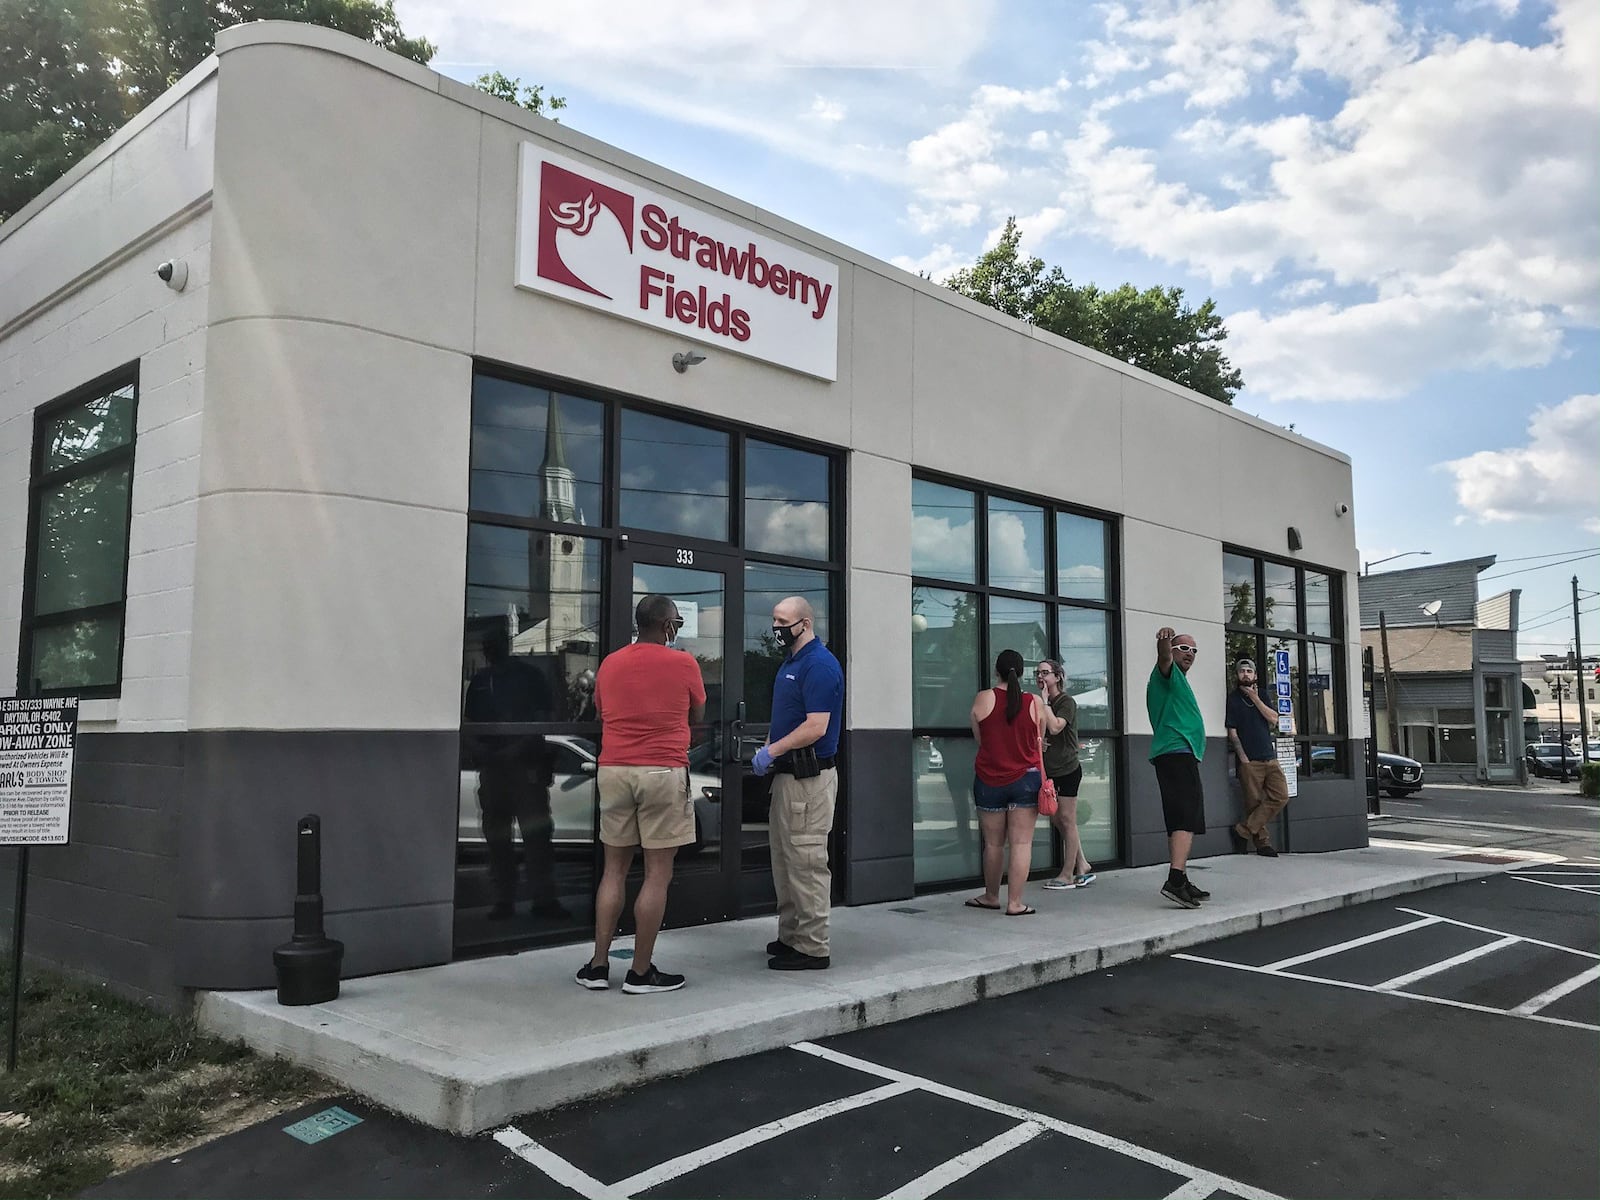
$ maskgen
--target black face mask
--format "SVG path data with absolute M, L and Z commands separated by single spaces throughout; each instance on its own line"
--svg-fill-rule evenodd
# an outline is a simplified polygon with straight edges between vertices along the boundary
M 772 632 L 784 650 L 791 650 L 801 635 L 799 627 L 804 619 L 800 619 L 786 626 L 775 623 L 772 627 Z

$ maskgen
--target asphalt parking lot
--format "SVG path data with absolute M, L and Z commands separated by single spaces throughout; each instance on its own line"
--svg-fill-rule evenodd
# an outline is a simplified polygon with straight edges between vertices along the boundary
M 267 1196 L 1038 1197 L 1591 1196 L 1600 1195 L 1600 921 L 1600 864 L 1562 863 L 1342 910 L 958 1010 L 729 1062 L 571 1108 L 532 1115 L 482 1138 L 461 1139 L 412 1126 L 354 1098 L 337 1101 L 362 1122 L 310 1146 L 284 1136 L 287 1117 L 104 1183 L 89 1196 Z

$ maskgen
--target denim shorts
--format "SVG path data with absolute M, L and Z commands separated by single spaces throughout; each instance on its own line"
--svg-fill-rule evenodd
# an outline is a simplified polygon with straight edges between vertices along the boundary
M 1036 807 L 1041 783 L 1041 774 L 1037 768 L 1030 768 L 1021 778 L 1009 784 L 998 786 L 990 786 L 975 776 L 973 786 L 973 793 L 976 807 L 982 812 L 1003 812 L 1009 809 Z

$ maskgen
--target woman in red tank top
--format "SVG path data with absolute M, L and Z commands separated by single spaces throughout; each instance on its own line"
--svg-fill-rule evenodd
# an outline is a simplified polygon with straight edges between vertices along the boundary
M 1042 709 L 1032 695 L 1022 690 L 1020 679 L 1025 662 L 1017 651 L 1003 650 L 996 659 L 996 686 L 978 693 L 971 708 L 970 725 L 978 742 L 973 789 L 982 838 L 982 861 L 985 889 L 982 896 L 966 901 L 968 907 L 1000 910 L 999 886 L 1003 870 L 1007 876 L 1006 915 L 1031 915 L 1036 911 L 1024 904 L 1023 893 L 1031 865 L 1031 852 L 1041 781 Z

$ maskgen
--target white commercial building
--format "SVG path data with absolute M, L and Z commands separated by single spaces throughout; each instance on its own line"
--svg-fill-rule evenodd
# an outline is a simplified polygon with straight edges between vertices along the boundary
M 1224 853 L 1237 808 L 1222 734 L 1227 652 L 1251 650 L 1269 683 L 1281 648 L 1301 779 L 1278 836 L 1297 852 L 1366 844 L 1355 543 L 1349 459 L 1265 422 L 1027 326 L 766 212 L 352 39 L 307 25 L 265 23 L 228 30 L 212 57 L 0 229 L 0 672 L 22 693 L 84 696 L 71 845 L 36 851 L 28 944 L 37 955 L 168 1001 L 193 988 L 263 986 L 290 926 L 296 817 L 320 813 L 330 933 L 346 941 L 348 974 L 395 970 L 498 947 L 587 937 L 594 880 L 592 669 L 627 639 L 637 590 L 669 591 L 692 620 L 681 641 L 702 662 L 712 702 L 692 755 L 699 842 L 681 861 L 669 918 L 680 925 L 770 910 L 765 787 L 743 764 L 763 735 L 775 659 L 768 613 L 785 594 L 808 595 L 847 672 L 846 732 L 833 852 L 838 903 L 868 903 L 969 884 L 978 872 L 966 711 L 1001 648 L 1062 659 L 1081 706 L 1084 835 L 1096 864 L 1152 864 L 1166 856 L 1143 698 L 1157 627 L 1173 624 L 1199 636 L 1208 824 L 1197 853 Z M 1036 866 L 1059 853 L 1041 829 Z

